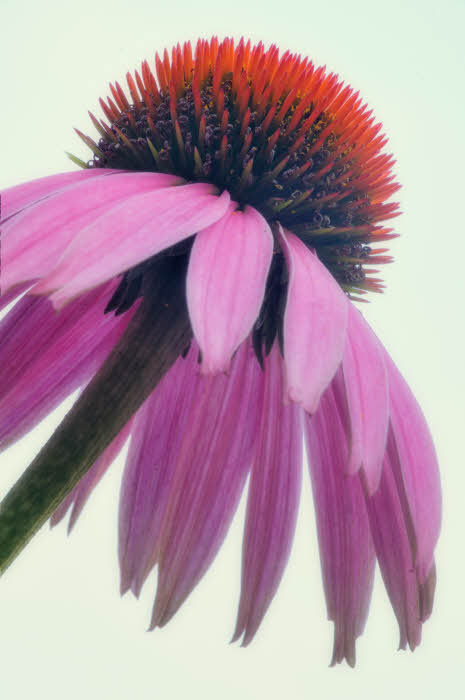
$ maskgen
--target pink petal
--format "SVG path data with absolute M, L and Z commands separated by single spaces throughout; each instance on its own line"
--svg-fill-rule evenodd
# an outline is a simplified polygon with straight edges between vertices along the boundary
M 200 378 L 198 359 L 198 347 L 194 341 L 186 359 L 179 358 L 135 416 L 130 447 L 122 482 L 119 512 L 119 557 L 121 573 L 121 592 L 123 593 L 131 587 L 137 596 L 153 564 L 153 556 L 183 439 L 190 427 L 190 421 L 195 407 L 193 403 Z
M 104 300 L 109 298 L 118 284 L 113 281 L 83 297 L 67 309 L 66 313 L 57 313 L 48 299 L 29 294 L 24 295 L 18 303 L 14 305 L 0 323 L 0 398 L 15 388 L 15 384 L 58 339 L 78 327 L 85 315 L 94 307 L 93 316 L 97 340 L 99 321 L 114 323 L 111 316 L 103 316 Z
M 1 215 L 2 223 L 10 217 L 15 215 L 23 209 L 45 198 L 70 185 L 76 184 L 82 181 L 105 175 L 110 175 L 118 171 L 107 169 L 103 172 L 99 169 L 90 169 L 77 171 L 62 173 L 37 179 L 12 187 L 1 192 Z
M 351 447 L 347 472 L 354 475 L 362 465 L 368 490 L 371 494 L 376 490 L 381 476 L 382 462 L 385 451 L 389 418 L 389 400 L 387 374 L 381 344 L 359 311 L 349 302 L 348 328 L 342 366 L 350 421 Z
M 21 437 L 33 427 L 74 390 L 88 381 L 100 366 L 124 331 L 136 307 L 122 316 L 104 315 L 103 310 L 117 283 L 111 282 L 79 299 L 68 307 L 63 313 L 57 314 L 49 300 L 26 295 L 0 323 L 0 446 L 5 447 Z
M 281 230 L 280 238 L 289 271 L 288 293 L 284 319 L 284 350 L 287 391 L 290 400 L 302 405 L 310 414 L 314 413 L 323 392 L 329 384 L 342 360 L 347 327 L 348 305 L 347 298 L 327 269 L 299 238 L 290 232 Z
M 193 330 L 202 352 L 202 368 L 205 373 L 215 373 L 227 370 L 233 353 L 250 332 L 262 305 L 273 248 L 273 236 L 266 221 L 253 207 L 246 207 L 244 212 L 235 209 L 233 204 L 226 215 L 221 219 L 197 235 L 191 253 L 187 278 L 187 300 Z
M 211 564 L 226 534 L 238 504 L 250 465 L 258 417 L 258 398 L 262 373 L 248 341 L 239 349 L 231 365 L 230 375 L 203 376 L 197 394 L 195 408 L 191 416 L 189 429 L 185 434 L 179 450 L 178 460 L 160 536 L 158 563 L 159 567 L 158 587 L 150 628 L 166 624 L 179 608 Z
M 307 416 L 305 422 L 307 447 L 316 514 L 319 544 L 325 594 L 329 619 L 334 621 L 334 643 L 332 664 L 339 663 L 345 658 L 352 667 L 355 663 L 355 639 L 362 634 L 367 618 L 373 584 L 375 556 L 364 499 L 363 489 L 358 476 L 347 476 L 346 471 L 348 448 L 346 434 L 335 391 L 332 384 L 325 392 L 313 417 Z
M 49 274 L 59 261 L 69 243 L 77 236 L 79 232 L 113 207 L 129 201 L 131 196 L 154 191 L 183 183 L 181 179 L 173 176 L 154 173 L 146 173 L 116 172 L 110 177 L 103 175 L 68 185 L 51 196 L 43 199 L 19 213 L 2 226 L 2 285 L 5 290 L 21 282 L 43 277 Z
M 390 458 L 406 519 L 410 526 L 410 536 L 414 552 L 414 558 L 420 583 L 425 584 L 433 564 L 434 550 L 439 536 L 441 521 L 441 492 L 438 466 L 434 445 L 427 424 L 420 407 L 412 392 L 387 352 L 385 352 L 385 360 L 388 373 L 390 396 L 390 419 L 393 437 L 392 450 L 397 450 L 397 459 Z
M 51 527 L 56 526 L 65 516 L 68 510 L 72 505 L 72 510 L 68 525 L 68 534 L 71 532 L 89 497 L 108 469 L 122 449 L 129 436 L 132 425 L 132 418 L 110 444 L 87 473 L 81 479 L 75 487 L 55 511 L 51 517 L 50 522 Z
M 302 462 L 302 411 L 296 404 L 284 404 L 284 386 L 282 361 L 276 342 L 270 354 L 265 360 L 263 404 L 256 447 L 254 455 L 248 497 L 246 521 L 243 545 L 241 596 L 237 621 L 233 641 L 237 640 L 244 632 L 243 646 L 250 644 L 277 590 L 289 557 L 295 529 L 300 494 Z
M 414 563 L 408 523 L 405 518 L 405 514 L 394 471 L 399 468 L 395 464 L 398 459 L 393 429 L 389 429 L 387 449 L 379 488 L 374 495 L 366 499 L 372 535 L 383 579 L 400 628 L 400 648 L 405 649 L 407 642 L 412 650 L 421 642 L 421 623 L 426 620 L 431 611 L 435 584 L 435 571 L 432 565 L 424 582 L 420 581 Z
M 183 186 L 173 187 L 136 195 L 102 215 L 83 229 L 71 242 L 58 266 L 36 289 L 36 293 L 47 293 L 57 290 L 52 296 L 52 300 L 58 308 L 75 296 L 117 275 L 131 267 L 203 229 L 223 216 L 229 205 L 229 196 L 226 191 L 219 197 L 215 194 L 216 190 L 212 185 L 199 183 Z

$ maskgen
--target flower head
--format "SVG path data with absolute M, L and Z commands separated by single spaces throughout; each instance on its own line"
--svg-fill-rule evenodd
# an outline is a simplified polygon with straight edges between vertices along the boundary
M 163 626 L 175 614 L 211 564 L 227 532 L 248 476 L 248 502 L 244 536 L 241 596 L 234 639 L 251 642 L 281 580 L 291 548 L 299 501 L 304 434 L 314 495 L 328 617 L 335 622 L 334 662 L 355 662 L 355 639 L 362 633 L 368 611 L 376 558 L 400 627 L 400 645 L 415 648 L 432 606 L 435 579 L 434 550 L 440 527 L 440 487 L 434 448 L 422 412 L 396 366 L 352 302 L 383 288 L 372 267 L 392 260 L 379 245 L 395 236 L 383 223 L 398 214 L 398 204 L 388 201 L 398 188 L 391 170 L 394 159 L 382 151 L 387 140 L 356 92 L 306 59 L 257 44 L 210 41 L 199 40 L 194 54 L 189 43 L 155 59 L 156 77 L 145 60 L 133 77 L 127 73 L 128 96 L 117 82 L 101 106 L 107 121 L 91 118 L 100 135 L 98 143 L 78 132 L 94 155 L 81 172 L 67 173 L 20 185 L 2 193 L 2 290 L 4 304 L 28 290 L 0 324 L 2 367 L 14 367 L 0 382 L 0 444 L 6 445 L 19 438 L 75 388 L 84 387 L 80 399 L 35 462 L 31 503 L 42 490 L 54 493 L 21 536 L 25 541 L 58 504 L 51 521 L 56 524 L 72 505 L 71 528 L 91 492 L 130 435 L 130 446 L 121 490 L 119 536 L 121 590 L 139 593 L 152 567 L 158 565 L 158 585 L 151 626 Z M 6 497 L 0 539 L 13 542 L 18 510 Z M 11 544 L 7 564 L 19 547 Z M 47 476 L 37 481 L 44 464 Z

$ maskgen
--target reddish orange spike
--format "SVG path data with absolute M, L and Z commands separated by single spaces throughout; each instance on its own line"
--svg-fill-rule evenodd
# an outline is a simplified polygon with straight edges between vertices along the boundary
M 244 65 L 244 41 L 242 37 L 235 52 L 232 82 L 233 93 L 237 93 L 238 83 L 242 74 L 243 69 Z
M 221 126 L 221 133 L 224 134 L 226 133 L 228 124 L 229 122 L 229 112 L 228 110 L 224 110 L 222 117 Z
M 250 108 L 248 108 L 245 113 L 243 117 L 241 122 L 240 137 L 243 139 L 247 130 L 249 126 L 251 116 L 251 112 Z
M 177 93 L 178 74 L 177 55 L 177 48 L 173 47 L 171 51 L 171 60 L 169 64 L 170 66 L 170 77 L 169 81 L 174 87 Z M 165 71 L 166 73 L 166 68 Z
M 208 50 L 208 60 L 205 67 L 206 71 L 205 74 L 205 78 L 209 67 L 213 67 L 215 65 L 218 51 L 219 49 L 219 43 L 217 37 L 213 37 L 209 46 L 206 42 L 205 49 Z
M 193 64 L 193 60 L 191 42 L 185 42 L 183 48 L 183 61 L 184 79 L 187 84 L 192 78 Z
M 239 181 L 238 190 L 239 192 L 245 188 L 248 182 L 250 176 L 252 172 L 254 163 L 254 158 L 251 158 L 245 166 Z
M 116 105 L 110 97 L 107 98 L 110 109 L 113 115 L 114 115 L 112 121 L 115 121 L 119 119 L 121 115 L 121 111 Z
M 304 113 L 309 107 L 312 101 L 312 96 L 313 95 L 309 94 L 304 97 L 296 108 L 290 122 L 289 123 L 286 130 L 286 135 L 290 135 L 294 131 L 296 127 L 300 122 L 302 118 Z
M 128 101 L 124 92 L 119 83 L 116 80 L 115 85 L 116 89 L 122 105 L 124 110 L 128 110 L 130 106 L 129 101 Z
M 94 126 L 101 136 L 106 136 L 105 131 L 101 124 L 100 123 L 93 114 L 92 112 L 88 111 L 88 114 Z
M 122 102 L 119 94 L 115 86 L 114 87 L 112 83 L 110 83 L 110 89 L 113 97 L 118 108 L 120 112 L 123 112 L 125 109 L 124 103 Z
M 260 42 L 252 49 L 249 62 L 248 71 L 252 78 L 254 79 L 257 72 L 257 67 L 263 56 L 264 51 L 262 42 Z
M 177 111 L 176 106 L 177 108 L 177 100 L 175 87 L 173 82 L 170 82 L 169 89 L 169 93 L 170 97 L 169 106 L 171 119 L 173 123 L 176 123 L 178 118 Z
M 144 94 L 147 94 L 147 92 L 142 78 L 138 70 L 136 68 L 135 73 L 135 78 L 137 87 L 141 96 L 142 100 L 144 100 Z
M 249 63 L 251 48 L 251 43 L 250 39 L 249 39 L 246 44 L 244 50 L 244 56 L 243 60 L 244 66 L 247 71 Z
M 109 121 L 111 122 L 116 119 L 117 119 L 117 115 L 115 116 L 114 112 L 108 107 L 102 98 L 99 98 L 99 103 L 102 109 L 102 110 Z
M 205 140 L 206 126 L 206 122 L 205 115 L 202 115 L 200 121 L 199 127 L 198 144 L 199 149 L 201 153 L 203 152 Z
M 113 142 L 117 139 L 116 138 L 110 127 L 102 120 L 100 120 L 100 123 L 105 132 L 108 139 Z
M 197 85 L 193 86 L 193 91 L 194 105 L 196 120 L 198 122 L 200 118 L 201 112 L 201 100 L 200 91 Z
M 278 128 L 272 135 L 268 140 L 268 142 L 265 149 L 265 156 L 269 156 L 272 150 L 275 146 L 279 138 L 280 134 L 280 129 Z
M 263 134 L 266 135 L 273 120 L 276 114 L 277 108 L 276 104 L 274 106 L 269 109 L 263 122 L 262 127 Z M 248 109 L 249 113 L 250 115 L 250 109 L 249 111 Z
M 221 118 L 223 114 L 224 110 L 225 98 L 224 93 L 222 89 L 220 89 L 217 97 L 216 104 L 216 109 L 218 118 Z
M 257 73 L 258 77 L 253 87 L 252 97 L 254 105 L 257 105 L 259 101 L 263 91 L 265 87 L 265 83 L 267 79 L 265 68 L 266 60 L 266 54 L 263 54 L 261 57 L 257 67 Z
M 223 171 L 224 171 L 225 165 L 226 164 L 227 152 L 228 140 L 226 135 L 223 135 L 222 138 L 219 151 L 220 153 L 220 166 Z
M 297 95 L 297 89 L 293 88 L 288 94 L 284 101 L 280 110 L 277 116 L 277 121 L 279 122 L 283 121 L 286 115 L 292 104 L 295 100 Z
M 260 98 L 260 100 L 256 107 L 256 112 L 259 118 L 262 118 L 266 111 L 266 109 L 270 102 L 271 92 L 272 87 L 268 85 L 263 92 Z
M 171 81 L 171 66 L 168 52 L 166 48 L 165 49 L 163 55 L 163 63 L 166 79 L 168 83 Z
M 184 73 L 183 58 L 181 48 L 178 43 L 176 50 L 176 72 L 175 85 L 178 98 L 181 97 L 184 92 Z
M 253 136 L 251 130 L 245 137 L 243 145 L 239 154 L 239 161 L 242 161 L 249 149 L 251 145 Z
M 223 57 L 224 49 L 222 44 L 218 51 L 214 67 L 213 74 L 212 93 L 215 100 L 217 100 L 221 82 L 223 75 L 224 64 Z
M 165 67 L 157 52 L 155 55 L 156 71 L 159 85 L 161 90 L 165 90 L 168 86 L 168 79 L 165 72 Z
M 136 86 L 132 77 L 129 71 L 126 75 L 126 78 L 131 96 L 133 100 L 134 105 L 139 112 L 142 108 L 142 104 L 138 94 Z

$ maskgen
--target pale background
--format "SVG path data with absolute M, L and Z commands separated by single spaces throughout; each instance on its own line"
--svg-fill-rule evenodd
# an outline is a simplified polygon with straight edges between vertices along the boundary
M 281 588 L 254 643 L 246 650 L 228 644 L 233 629 L 239 590 L 242 508 L 212 569 L 168 628 L 148 634 L 144 631 L 149 619 L 155 581 L 151 578 L 139 602 L 129 597 L 119 599 L 116 548 L 116 513 L 122 460 L 115 464 L 93 497 L 69 541 L 62 526 L 51 533 L 46 526 L 0 582 L 0 690 L 3 700 L 36 699 L 211 699 L 346 698 L 463 697 L 463 672 L 465 488 L 463 457 L 464 413 L 464 247 L 463 34 L 465 23 L 465 0 L 364 2 L 360 0 L 298 0 L 278 3 L 248 0 L 225 2 L 83 0 L 79 2 L 0 0 L 1 139 L 0 187 L 72 168 L 63 151 L 85 154 L 71 127 L 92 131 L 85 110 L 96 110 L 98 96 L 107 94 L 107 83 L 174 42 L 215 34 L 250 37 L 309 55 L 360 89 L 391 137 L 389 147 L 396 155 L 403 215 L 396 224 L 402 236 L 392 247 L 397 260 L 385 275 L 389 287 L 383 298 L 375 298 L 365 313 L 410 382 L 432 427 L 442 468 L 445 514 L 438 554 L 439 582 L 434 616 L 424 629 L 424 643 L 414 654 L 397 652 L 398 630 L 382 586 L 378 580 L 366 632 L 358 644 L 358 668 L 329 668 L 333 625 L 326 620 L 308 478 L 305 482 L 295 546 Z M 1 455 L 0 490 L 2 495 L 25 468 L 65 411 L 65 407 L 40 425 L 31 436 Z

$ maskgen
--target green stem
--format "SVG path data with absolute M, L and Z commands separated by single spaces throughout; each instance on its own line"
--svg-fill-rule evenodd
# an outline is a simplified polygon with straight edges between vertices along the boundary
M 0 504 L 0 575 L 4 572 L 24 547 L 93 464 L 147 398 L 190 341 L 191 333 L 184 293 L 180 293 L 181 277 L 175 272 L 157 292 L 155 305 L 149 294 L 142 302 L 121 339 L 68 414 L 32 463 L 12 488 Z

